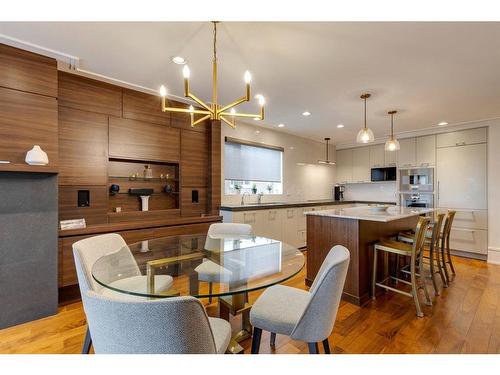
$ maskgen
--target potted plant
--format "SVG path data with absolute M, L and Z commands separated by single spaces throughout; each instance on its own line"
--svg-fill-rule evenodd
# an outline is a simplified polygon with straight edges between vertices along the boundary
M 257 194 L 257 185 L 254 183 L 252 186 L 252 190 L 251 188 L 252 194 Z
M 267 187 L 268 193 L 271 194 L 273 190 L 273 184 L 268 184 Z
M 237 194 L 240 194 L 241 189 L 241 185 L 237 183 L 236 182 L 233 186 L 233 187 Z

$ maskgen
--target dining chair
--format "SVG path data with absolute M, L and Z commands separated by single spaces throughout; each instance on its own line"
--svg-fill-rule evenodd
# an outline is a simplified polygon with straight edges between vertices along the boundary
M 87 238 L 73 243 L 73 253 L 80 291 L 82 296 L 89 290 L 103 295 L 114 296 L 118 298 L 130 300 L 143 298 L 114 291 L 99 284 L 92 276 L 92 267 L 99 258 L 105 255 L 120 252 L 120 261 L 128 270 L 127 274 L 118 276 L 116 281 L 110 283 L 110 287 L 114 285 L 119 289 L 123 287 L 127 288 L 126 284 L 139 293 L 145 293 L 147 290 L 147 277 L 142 275 L 136 262 L 122 237 L 118 234 L 111 233 Z M 159 290 L 167 290 L 171 289 L 173 281 L 172 277 L 167 275 L 157 275 L 155 278 L 155 285 L 157 285 Z M 88 326 L 87 329 L 82 350 L 82 354 L 88 354 L 92 344 L 92 340 Z
M 408 296 L 413 298 L 416 309 L 416 313 L 418 317 L 423 317 L 424 315 L 421 309 L 418 294 L 418 289 L 423 289 L 425 294 L 427 304 L 432 305 L 423 277 L 423 272 L 418 273 L 416 269 L 423 270 L 423 248 L 426 232 L 427 232 L 430 220 L 428 217 L 420 217 L 415 230 L 415 239 L 412 244 L 390 239 L 382 239 L 374 245 L 372 283 L 372 299 L 376 299 L 376 286 Z M 390 253 L 410 258 L 410 276 L 411 282 L 398 278 L 398 276 L 389 276 L 380 281 L 377 281 L 378 263 L 378 254 L 382 252 L 386 254 Z M 391 279 L 411 286 L 410 292 L 388 285 L 388 283 Z M 422 281 L 420 286 L 416 285 L 418 281 Z
M 191 296 L 174 297 L 159 299 L 128 300 L 117 299 L 113 296 L 105 296 L 90 290 L 83 294 L 83 303 L 93 341 L 94 350 L 96 354 L 223 354 L 227 350 L 231 337 L 231 328 L 230 323 L 222 319 L 208 317 L 205 309 L 199 300 Z
M 330 354 L 330 349 L 328 339 L 333 329 L 345 281 L 350 259 L 350 254 L 347 248 L 337 244 L 329 252 L 322 264 L 309 291 L 302 290 L 282 285 L 276 285 L 266 289 L 254 304 L 250 312 L 250 321 L 254 328 L 251 351 L 254 355 L 259 352 L 262 330 L 289 336 L 295 340 L 307 342 L 311 354 L 319 354 L 318 342 L 322 342 L 325 354 Z
M 231 277 L 231 272 L 222 266 L 208 259 L 204 259 L 202 263 L 195 268 L 195 270 L 198 274 L 198 280 L 200 281 L 207 282 L 209 286 L 209 303 L 212 303 L 212 297 L 213 283 L 216 282 L 226 281 Z M 207 244 L 211 238 L 223 236 L 251 236 L 253 233 L 251 225 L 247 224 L 233 223 L 215 223 L 210 226 L 207 235 Z M 205 246 L 206 249 L 209 246 Z

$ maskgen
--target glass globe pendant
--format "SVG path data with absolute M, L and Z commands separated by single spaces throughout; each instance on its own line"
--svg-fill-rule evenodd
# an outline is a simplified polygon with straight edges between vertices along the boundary
M 360 96 L 360 98 L 364 100 L 364 127 L 358 132 L 356 140 L 357 143 L 369 143 L 374 141 L 374 136 L 373 131 L 369 128 L 367 127 L 366 114 L 366 99 L 370 97 L 372 95 L 367 93 Z
M 391 117 L 391 134 L 388 140 L 386 141 L 385 146 L 385 151 L 396 151 L 400 149 L 400 145 L 398 140 L 394 137 L 394 129 L 393 116 L 398 112 L 394 110 L 393 111 L 389 111 L 388 113 Z

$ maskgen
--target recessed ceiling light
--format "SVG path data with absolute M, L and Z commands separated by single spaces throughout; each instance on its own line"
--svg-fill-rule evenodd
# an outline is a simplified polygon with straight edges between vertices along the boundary
M 279 126 L 278 127 L 282 128 L 286 126 L 285 125 L 281 123 L 277 125 Z
M 294 147 L 292 146 L 289 147 L 290 150 L 294 150 Z
M 173 56 L 171 59 L 175 64 L 182 65 L 186 64 L 186 60 L 183 57 L 179 56 Z
M 306 164 L 307 163 L 299 162 L 295 164 L 298 166 L 305 166 Z
M 444 126 L 449 124 L 446 122 L 440 122 L 439 121 L 438 126 Z
M 311 112 L 307 111 L 305 111 L 301 114 L 304 116 L 310 116 L 311 114 Z
M 339 124 L 338 123 L 337 128 L 344 128 L 344 125 L 343 124 Z
M 255 134 L 260 134 L 260 132 L 261 131 L 257 130 L 256 129 Z

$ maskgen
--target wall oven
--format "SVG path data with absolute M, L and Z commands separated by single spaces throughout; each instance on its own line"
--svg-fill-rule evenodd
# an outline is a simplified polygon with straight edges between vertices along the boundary
M 400 169 L 400 192 L 434 192 L 434 168 L 410 168 L 408 169 Z
M 401 199 L 401 206 L 404 207 L 433 208 L 434 206 L 434 193 L 427 193 L 413 192 L 411 193 L 400 193 Z

